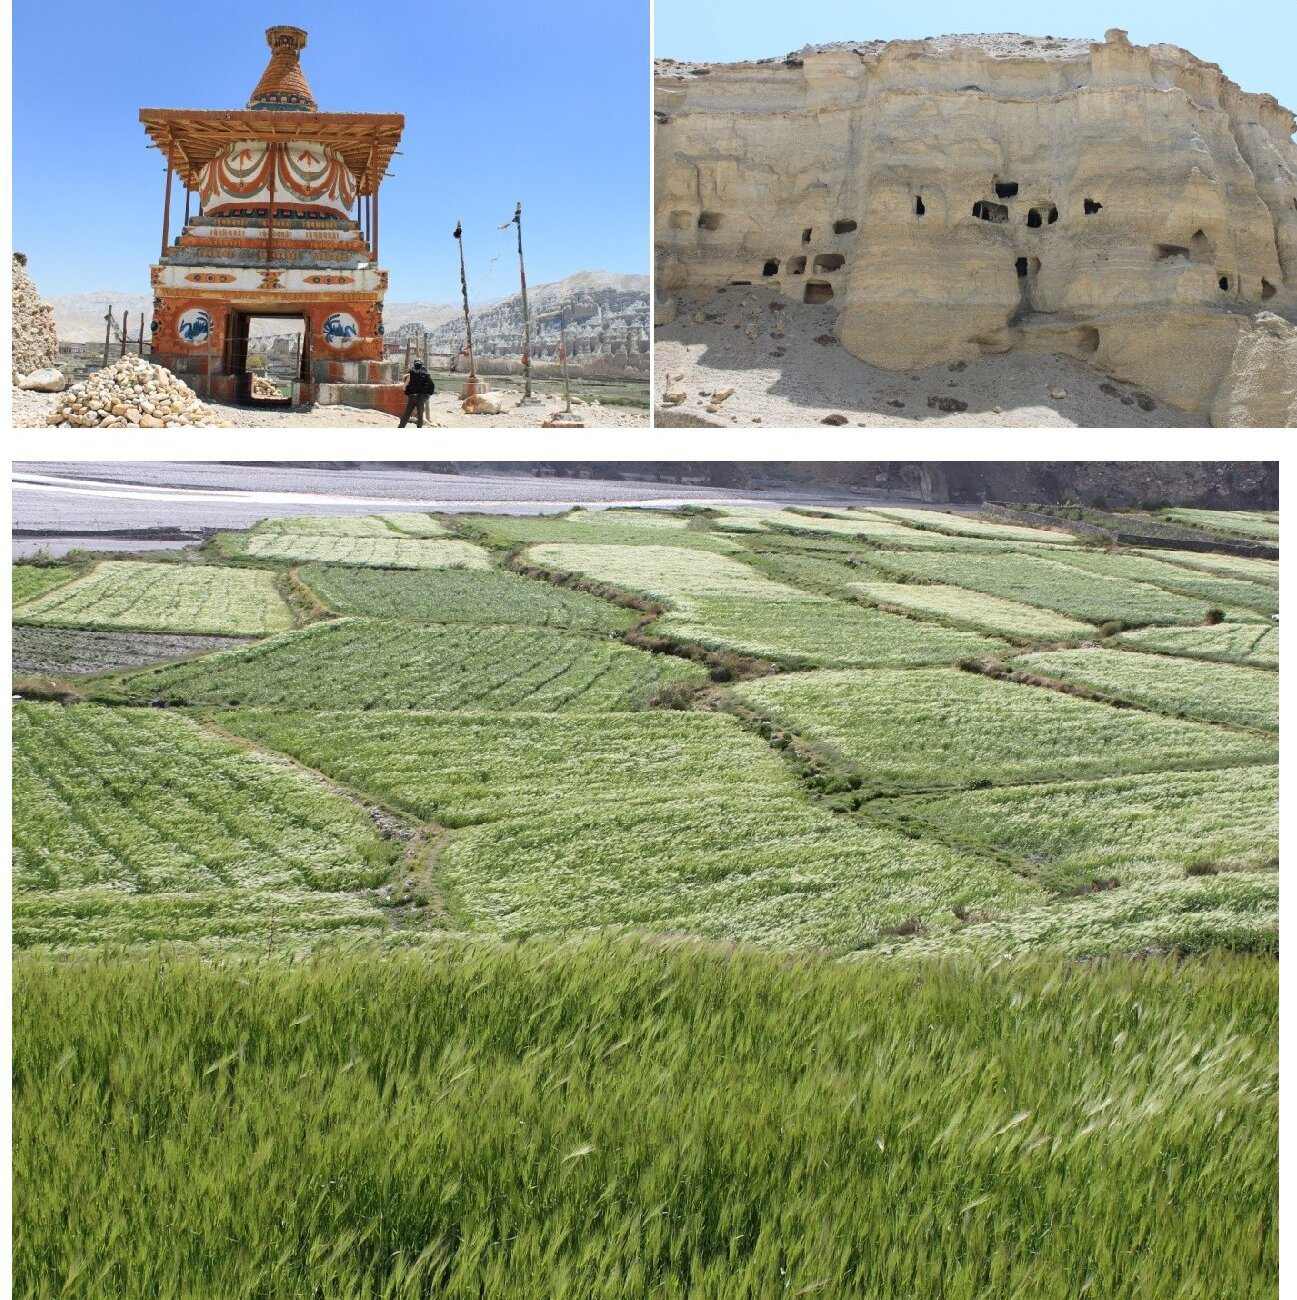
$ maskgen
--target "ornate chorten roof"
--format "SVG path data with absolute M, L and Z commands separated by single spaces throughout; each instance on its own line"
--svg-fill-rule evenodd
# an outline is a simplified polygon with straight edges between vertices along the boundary
M 318 108 L 299 61 L 299 54 L 307 42 L 307 32 L 297 27 L 281 25 L 268 28 L 265 34 L 271 53 L 270 60 L 247 104 L 248 110 L 272 110 L 300 112 L 316 112 Z

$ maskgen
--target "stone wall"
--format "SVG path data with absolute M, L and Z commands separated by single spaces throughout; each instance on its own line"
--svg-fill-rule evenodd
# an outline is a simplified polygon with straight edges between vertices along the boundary
M 26 255 L 15 251 L 12 258 L 12 380 L 16 383 L 20 377 L 39 369 L 58 366 L 58 346 L 53 311 L 41 298 L 26 269 Z
M 1067 354 L 1150 390 L 1174 406 L 1232 424 L 1297 424 L 1297 120 L 1271 96 L 1244 93 L 1217 68 L 1172 45 L 1134 46 L 1115 28 L 1100 42 L 1007 36 L 956 37 L 814 48 L 782 59 L 727 65 L 660 64 L 658 68 L 656 233 L 659 286 L 664 293 L 760 283 L 802 300 L 838 306 L 837 336 L 853 355 L 887 369 L 906 369 L 1018 350 Z

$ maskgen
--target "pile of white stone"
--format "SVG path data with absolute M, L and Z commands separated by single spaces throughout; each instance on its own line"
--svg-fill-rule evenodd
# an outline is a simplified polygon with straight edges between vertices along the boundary
M 202 403 L 192 389 L 165 367 L 151 363 L 137 356 L 125 355 L 108 367 L 94 373 L 62 394 L 58 403 L 46 420 L 49 425 L 86 428 L 214 426 L 227 427 L 214 409 Z
M 33 372 L 54 367 L 57 361 L 58 345 L 53 310 L 42 299 L 25 269 L 26 256 L 16 251 L 13 255 L 12 280 L 12 379 L 16 385 L 21 378 Z

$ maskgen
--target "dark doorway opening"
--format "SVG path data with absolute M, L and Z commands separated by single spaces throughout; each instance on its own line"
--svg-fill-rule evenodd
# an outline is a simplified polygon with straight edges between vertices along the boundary
M 834 295 L 833 287 L 828 283 L 820 281 L 808 281 L 805 287 L 804 296 L 804 302 L 812 305 L 826 303 L 832 299 Z
M 720 213 L 704 211 L 700 213 L 698 220 L 698 228 L 709 231 L 715 231 L 719 229 L 721 224 L 722 218 Z
M 1004 223 L 1008 221 L 1008 209 L 1004 205 L 982 200 L 978 200 L 973 206 L 973 216 L 981 220 L 996 223 Z
M 1025 257 L 1019 257 L 1016 261 L 1015 265 L 1016 273 L 1019 278 L 1025 278 L 1028 273 L 1028 259 Z
M 765 261 L 762 272 L 762 276 L 769 277 L 778 275 L 780 264 L 779 259 L 773 258 Z
M 1262 300 L 1268 300 L 1274 297 L 1276 293 L 1276 286 L 1263 277 L 1261 283 L 1261 296 Z
M 1189 257 L 1189 249 L 1182 246 L 1163 244 L 1157 244 L 1156 249 L 1158 260 L 1167 260 L 1179 258 L 1187 261 Z
M 857 228 L 857 221 L 850 219 L 840 219 L 834 222 L 833 228 L 834 234 L 838 235 L 855 232 Z
M 294 405 L 294 385 L 310 383 L 309 333 L 304 312 L 249 312 L 231 311 L 227 325 L 224 362 L 226 374 L 236 376 L 237 400 L 242 404 L 288 410 Z
M 801 238 L 801 242 L 804 244 L 810 243 L 812 236 L 813 228 L 804 228 Z
M 921 217 L 925 215 L 926 209 L 921 195 L 915 195 L 915 214 Z
M 1218 281 L 1218 286 L 1221 291 L 1228 291 L 1230 287 L 1228 276 L 1221 276 Z
M 835 253 L 818 254 L 814 259 L 813 270 L 817 272 L 829 273 L 841 269 L 845 262 L 845 256 Z
M 789 264 L 789 273 L 793 275 L 799 275 L 805 272 L 807 258 L 804 256 L 797 256 L 790 259 Z
M 1017 182 L 999 182 L 997 181 L 994 186 L 997 197 L 1002 199 L 1014 197 L 1018 194 L 1019 186 Z
M 1085 215 L 1094 215 L 1102 209 L 1102 204 L 1089 198 L 1085 198 L 1083 206 Z

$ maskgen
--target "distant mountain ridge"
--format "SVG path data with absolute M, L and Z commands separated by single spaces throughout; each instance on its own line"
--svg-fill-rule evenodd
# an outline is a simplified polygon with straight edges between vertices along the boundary
M 619 321 L 624 313 L 612 305 L 643 297 L 645 328 L 650 279 L 647 275 L 614 273 L 600 270 L 581 270 L 558 281 L 529 286 L 528 303 L 533 319 L 552 312 L 567 301 L 580 312 L 597 298 L 606 301 Z M 54 312 L 59 340 L 66 342 L 91 342 L 103 339 L 106 311 L 110 305 L 119 322 L 123 311 L 129 312 L 128 327 L 133 338 L 137 333 L 141 313 L 151 313 L 152 301 L 150 295 L 107 289 L 83 293 L 53 296 L 46 299 Z M 384 326 L 390 334 L 413 324 L 434 333 L 463 319 L 460 303 L 388 299 L 384 305 Z M 478 317 L 483 321 L 484 343 L 496 324 L 503 328 L 521 320 L 520 296 L 516 294 L 473 305 L 474 329 L 478 329 Z M 254 322 L 253 336 L 264 336 L 283 330 L 273 321 Z

